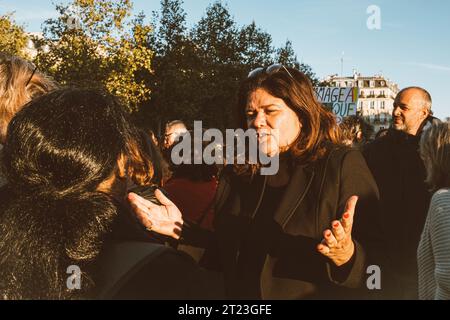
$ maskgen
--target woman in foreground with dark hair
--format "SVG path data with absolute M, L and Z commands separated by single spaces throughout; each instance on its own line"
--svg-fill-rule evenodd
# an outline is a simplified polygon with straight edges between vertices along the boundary
M 261 167 L 256 165 L 227 167 L 222 175 L 217 194 L 215 230 L 222 269 L 224 273 L 228 296 L 233 298 L 256 299 L 268 299 L 345 298 L 342 288 L 360 288 L 366 285 L 368 264 L 376 264 L 382 269 L 380 255 L 382 251 L 381 236 L 378 219 L 378 191 L 374 180 L 360 152 L 339 145 L 340 137 L 334 116 L 317 102 L 312 85 L 306 76 L 297 70 L 279 65 L 274 65 L 267 68 L 258 68 L 251 72 L 240 88 L 238 104 L 239 128 L 256 130 L 260 147 L 268 156 L 279 156 L 280 162 L 279 170 L 275 175 L 265 176 L 260 173 Z M 170 211 L 175 217 L 178 209 L 173 206 L 157 206 L 131 193 L 128 197 L 143 225 L 155 225 L 161 212 Z
M 64 89 L 45 95 L 29 103 L 14 117 L 9 126 L 4 152 L 4 164 L 9 185 L 2 196 L 0 220 L 0 298 L 5 299 L 56 299 L 109 298 L 160 299 L 205 297 L 192 288 L 203 289 L 203 278 L 192 260 L 166 247 L 139 241 L 139 235 L 128 234 L 126 240 L 117 229 L 122 227 L 118 218 L 127 216 L 128 212 L 124 204 L 129 176 L 138 174 L 144 182 L 152 178 L 143 176 L 151 171 L 152 165 L 148 158 L 141 155 L 136 130 L 129 121 L 123 107 L 109 95 L 90 90 Z M 160 219 L 160 229 L 164 230 L 164 219 Z M 141 167 L 141 173 L 131 172 Z M 74 270 L 80 270 L 81 274 L 73 274 Z

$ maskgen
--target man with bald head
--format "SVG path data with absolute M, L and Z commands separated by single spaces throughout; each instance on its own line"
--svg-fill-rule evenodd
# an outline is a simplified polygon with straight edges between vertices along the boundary
M 416 254 L 430 199 L 430 195 L 424 182 L 426 177 L 424 165 L 419 153 L 419 143 L 421 134 L 425 127 L 437 119 L 433 118 L 431 108 L 432 102 L 430 94 L 424 89 L 419 87 L 408 87 L 399 92 L 394 102 L 393 123 L 387 134 L 367 145 L 364 151 L 364 155 L 370 169 L 379 187 L 381 204 L 381 222 L 387 246 L 388 261 L 381 271 L 381 283 L 383 298 L 392 299 L 418 299 L 417 263 Z
M 424 89 L 417 87 L 410 87 L 400 91 L 397 96 L 394 102 L 393 119 L 393 128 L 407 133 L 414 136 L 421 132 L 421 131 L 426 119 L 431 115 L 431 108 L 432 102 L 430 94 Z

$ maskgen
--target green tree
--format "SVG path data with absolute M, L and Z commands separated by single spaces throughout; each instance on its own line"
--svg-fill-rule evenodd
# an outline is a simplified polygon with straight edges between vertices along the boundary
M 160 10 L 153 13 L 153 27 L 155 31 L 149 38 L 148 46 L 155 54 L 153 61 L 154 74 L 150 75 L 148 82 L 152 91 L 151 100 L 143 104 L 138 117 L 143 123 L 150 124 L 156 132 L 161 132 L 162 125 L 169 120 L 178 119 L 185 121 L 189 125 L 195 120 L 202 120 L 205 127 L 228 128 L 233 126 L 233 108 L 236 104 L 237 91 L 241 82 L 253 68 L 272 64 L 278 58 L 270 34 L 258 28 L 255 22 L 242 27 L 237 26 L 227 7 L 218 1 L 209 5 L 203 16 L 192 29 L 187 30 L 185 13 L 182 0 L 161 0 Z M 282 57 L 287 57 L 287 61 L 294 61 L 293 67 L 299 66 L 305 70 L 308 66 L 297 63 L 291 42 L 287 47 L 287 54 L 282 53 Z
M 164 122 L 175 119 L 180 119 L 186 122 L 188 126 L 192 124 L 194 120 L 202 120 L 205 126 L 224 128 L 231 124 L 231 108 L 234 102 L 238 83 L 242 78 L 242 62 L 239 39 L 239 31 L 227 8 L 217 1 L 208 7 L 203 17 L 191 30 L 187 31 L 186 24 L 186 15 L 182 7 L 183 2 L 179 0 L 162 0 L 160 12 L 154 14 L 154 27 L 156 31 L 150 41 L 150 48 L 156 53 L 153 60 L 154 74 L 151 78 L 153 91 L 151 101 L 142 108 L 144 118 L 153 123 L 158 122 L 154 126 L 157 132 Z
M 277 50 L 277 54 L 276 61 L 286 66 L 297 69 L 304 73 L 311 81 L 314 86 L 318 85 L 319 81 L 316 75 L 313 71 L 311 66 L 303 63 L 299 63 L 291 42 L 290 40 L 287 40 L 284 46 Z
M 206 125 L 211 127 L 224 128 L 232 126 L 233 114 L 232 110 L 236 103 L 237 91 L 240 83 L 245 76 L 248 69 L 242 62 L 242 56 L 240 51 L 239 30 L 227 7 L 219 1 L 216 1 L 206 9 L 205 14 L 191 31 L 191 36 L 202 63 L 200 72 L 199 91 L 199 95 L 201 99 L 198 103 L 198 113 L 202 118 Z
M 223 5 L 220 1 L 216 1 L 207 8 L 205 14 L 194 28 L 192 32 L 192 38 L 199 49 L 200 53 L 205 60 L 211 63 L 230 64 L 236 64 L 239 60 L 239 54 L 238 29 L 235 22 L 231 16 L 227 7 Z
M 152 51 L 147 46 L 148 36 L 151 31 L 150 25 L 143 24 L 145 17 L 142 13 L 130 20 L 132 7 L 131 0 L 106 1 L 96 0 L 74 0 L 70 5 L 55 5 L 59 15 L 56 19 L 50 19 L 45 22 L 43 30 L 44 38 L 38 45 L 40 49 L 36 58 L 36 63 L 40 69 L 45 71 L 55 78 L 58 82 L 83 87 L 101 87 L 123 99 L 130 111 L 136 110 L 141 103 L 149 98 L 150 90 L 147 85 L 146 79 L 151 70 Z
M 18 25 L 13 18 L 13 13 L 8 13 L 0 16 L 0 52 L 8 53 L 8 54 L 21 56 L 25 58 L 28 58 L 24 50 L 27 44 L 28 38 L 24 30 L 23 26 Z
M 153 27 L 156 31 L 149 39 L 149 48 L 156 53 L 153 59 L 154 72 L 149 78 L 149 84 L 152 90 L 152 99 L 142 106 L 139 118 L 145 121 L 145 126 L 151 126 L 157 133 L 161 133 L 164 123 L 174 119 L 178 119 L 188 122 L 199 118 L 196 108 L 198 81 L 200 59 L 195 52 L 194 45 L 187 35 L 186 14 L 183 9 L 181 0 L 162 0 L 160 11 L 153 13 Z
M 289 40 L 287 40 L 284 46 L 278 49 L 277 50 L 277 62 L 283 64 L 284 66 L 299 69 L 300 65 L 300 64 L 297 59 L 297 55 L 296 55 L 292 45 L 292 42 Z
M 244 27 L 240 30 L 239 37 L 239 50 L 241 54 L 242 63 L 247 66 L 250 70 L 259 67 L 264 67 L 273 63 L 273 55 L 275 51 L 272 45 L 272 39 L 271 35 L 257 27 L 254 21 L 249 25 Z
M 186 24 L 186 14 L 182 6 L 184 1 L 180 0 L 161 0 L 161 13 L 159 14 L 155 12 L 153 13 L 154 19 L 153 23 L 155 27 L 158 26 L 156 33 L 153 33 L 158 36 L 154 40 L 154 48 L 157 53 L 162 56 L 171 51 L 179 50 L 186 38 L 186 33 L 187 29 Z

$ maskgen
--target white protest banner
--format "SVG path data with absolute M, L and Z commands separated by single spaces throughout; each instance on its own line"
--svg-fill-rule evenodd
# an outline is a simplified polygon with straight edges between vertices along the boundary
M 359 95 L 359 89 L 352 87 L 315 87 L 315 91 L 317 98 L 322 104 L 328 108 L 333 111 L 337 118 L 338 122 L 341 122 L 343 118 L 348 117 L 346 116 L 356 115 L 358 99 Z

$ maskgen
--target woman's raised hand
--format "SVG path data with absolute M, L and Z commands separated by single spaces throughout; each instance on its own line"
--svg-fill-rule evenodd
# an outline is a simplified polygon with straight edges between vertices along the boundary
M 317 246 L 317 250 L 322 254 L 332 260 L 337 267 L 341 266 L 349 261 L 352 257 L 354 253 L 354 244 L 352 238 L 352 228 L 354 219 L 355 209 L 358 198 L 357 196 L 351 196 L 347 202 L 345 211 L 340 221 L 336 220 L 332 222 L 331 229 L 328 229 L 323 232 L 324 237 L 321 243 Z
M 173 202 L 168 199 L 160 190 L 155 190 L 155 196 L 162 205 L 158 205 L 151 202 L 134 193 L 128 193 L 128 199 L 138 219 L 147 229 L 163 235 L 169 236 L 178 239 L 180 238 L 183 222 L 182 215 L 180 211 Z

